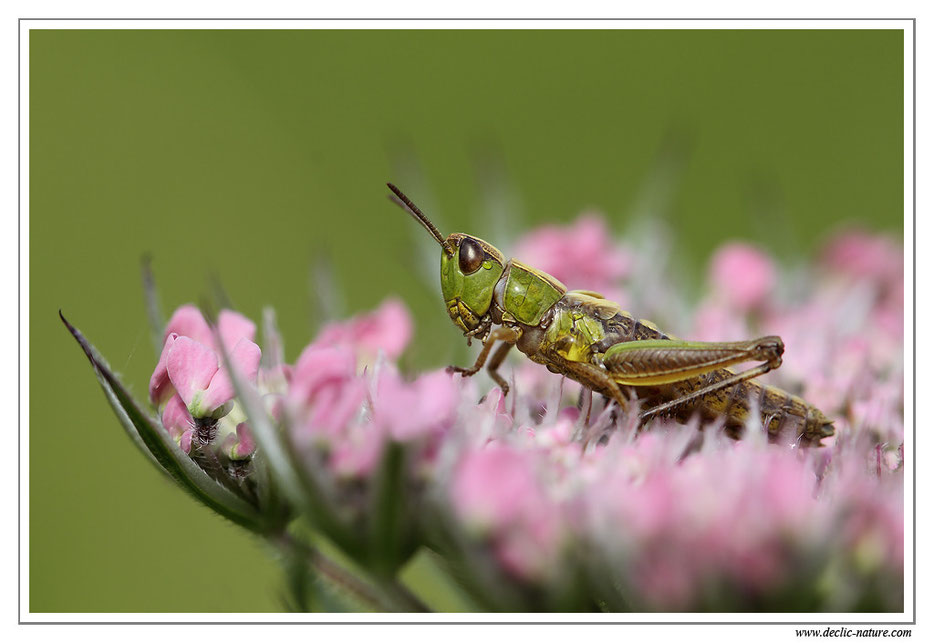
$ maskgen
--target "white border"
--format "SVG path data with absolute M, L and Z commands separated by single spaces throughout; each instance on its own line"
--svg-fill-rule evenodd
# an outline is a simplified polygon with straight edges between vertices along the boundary
M 21 343 L 20 376 L 20 424 L 19 428 L 20 444 L 19 458 L 20 466 L 20 500 L 19 504 L 20 546 L 20 620 L 27 620 L 23 618 L 29 595 L 29 425 L 29 397 L 30 391 L 29 368 L 29 262 L 29 115 L 28 105 L 29 87 L 29 61 L 28 30 L 21 25 L 19 82 L 20 92 L 20 175 L 19 190 L 20 212 L 20 239 L 19 243 L 20 261 L 20 339 Z
M 903 198 L 905 211 L 904 238 L 904 290 L 905 296 L 904 365 L 906 372 L 906 380 L 903 404 L 904 410 L 904 445 L 905 461 L 904 472 L 905 558 L 904 590 L 906 612 L 914 613 L 917 564 L 914 545 L 917 529 L 914 505 L 917 480 L 915 467 L 917 454 L 916 445 L 915 390 L 915 345 L 912 339 L 915 335 L 915 304 L 913 295 L 915 286 L 913 270 L 915 265 L 913 220 L 915 216 L 915 137 L 915 62 L 914 57 L 915 35 L 914 30 L 911 26 L 905 33 L 905 59 L 903 85 L 905 89 L 903 122 L 905 128 L 904 151 L 904 171 L 905 189 Z M 917 614 L 913 614 L 913 620 L 917 620 Z
M 694 20 L 624 19 L 591 20 L 587 19 L 528 19 L 524 20 L 498 19 L 485 20 L 479 19 L 336 19 L 273 19 L 264 20 L 240 19 L 204 20 L 181 19 L 127 20 L 121 19 L 51 20 L 22 20 L 22 28 L 65 29 L 255 29 L 271 30 L 288 29 L 355 30 L 417 29 L 421 30 L 514 29 L 642 30 L 653 29 L 673 30 L 678 29 L 701 30 L 719 29 L 744 30 L 783 30 L 787 29 L 806 30 L 822 29 L 847 30 L 882 29 L 912 29 L 912 21 L 895 19 L 865 20 L 810 20 L 698 19 Z
M 258 29 L 515 29 L 519 28 L 556 29 L 905 29 L 905 191 L 906 339 L 913 336 L 913 234 L 912 227 L 914 143 L 911 126 L 914 114 L 913 23 L 909 20 L 873 20 L 869 21 L 809 20 L 754 21 L 750 20 L 527 21 L 519 20 L 494 21 L 474 20 L 452 22 L 435 20 L 398 21 L 364 20 L 303 20 L 270 22 L 254 20 L 41 20 L 20 22 L 20 150 L 21 242 L 20 319 L 22 357 L 19 374 L 22 448 L 20 454 L 20 604 L 19 617 L 22 622 L 39 623 L 69 622 L 82 623 L 174 622 L 178 623 L 305 622 L 334 623 L 346 618 L 358 623 L 453 622 L 558 622 L 577 621 L 615 623 L 762 623 L 764 615 L 771 623 L 815 623 L 810 628 L 832 623 L 910 623 L 914 601 L 912 514 L 914 488 L 906 483 L 905 601 L 907 610 L 902 614 L 662 614 L 591 614 L 581 615 L 543 614 L 431 614 L 427 615 L 361 614 L 346 615 L 312 614 L 51 614 L 28 612 L 28 575 L 29 563 L 28 464 L 29 327 L 28 290 L 29 240 L 28 217 L 28 58 L 29 30 L 33 28 L 53 29 Z M 906 391 L 906 481 L 913 480 L 913 398 L 910 374 Z M 914 357 L 910 343 L 906 341 L 905 364 L 909 374 Z M 727 629 L 728 636 L 739 632 Z

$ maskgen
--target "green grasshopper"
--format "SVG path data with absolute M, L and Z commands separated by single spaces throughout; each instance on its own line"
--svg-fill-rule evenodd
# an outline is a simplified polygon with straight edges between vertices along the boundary
M 668 336 L 649 321 L 637 319 L 595 291 L 569 290 L 556 278 L 513 259 L 507 261 L 498 249 L 477 237 L 457 232 L 445 238 L 405 194 L 390 182 L 391 199 L 415 218 L 441 246 L 441 288 L 448 314 L 470 343 L 472 337 L 482 341 L 482 348 L 472 368 L 450 367 L 452 371 L 471 377 L 485 365 L 495 342 L 502 342 L 489 360 L 487 371 L 506 396 L 509 386 L 498 370 L 513 345 L 533 361 L 615 401 L 621 409 L 627 409 L 632 394 L 647 408 L 639 414 L 640 423 L 655 416 L 669 416 L 684 422 L 697 413 L 705 419 L 722 419 L 730 435 L 739 436 L 755 404 L 770 435 L 776 436 L 790 428 L 803 443 L 816 443 L 834 433 L 833 423 L 820 411 L 796 395 L 752 380 L 780 366 L 784 345 L 778 335 L 740 342 L 692 342 Z M 750 361 L 762 363 L 739 373 L 727 367 Z

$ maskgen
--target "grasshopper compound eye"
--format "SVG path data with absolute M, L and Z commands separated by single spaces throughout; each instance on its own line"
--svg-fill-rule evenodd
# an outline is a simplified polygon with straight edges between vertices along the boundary
M 484 253 L 480 244 L 470 237 L 465 237 L 461 242 L 459 249 L 459 256 L 458 258 L 460 271 L 465 275 L 474 273 L 483 265 Z

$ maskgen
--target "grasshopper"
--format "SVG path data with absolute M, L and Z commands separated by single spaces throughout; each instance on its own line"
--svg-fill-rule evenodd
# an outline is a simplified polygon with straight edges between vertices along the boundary
M 753 381 L 757 377 L 781 366 L 784 344 L 778 335 L 737 342 L 696 342 L 677 339 L 660 331 L 651 321 L 637 319 L 595 291 L 570 290 L 549 274 L 512 259 L 507 260 L 497 248 L 477 237 L 457 232 L 444 238 L 426 215 L 399 189 L 389 182 L 390 198 L 417 220 L 441 246 L 441 288 L 448 315 L 469 341 L 477 337 L 483 345 L 473 367 L 451 366 L 449 370 L 471 377 L 484 366 L 506 396 L 510 388 L 498 370 L 513 345 L 530 359 L 616 402 L 622 410 L 628 409 L 630 396 L 638 398 L 646 409 L 639 414 L 640 422 L 662 415 L 684 422 L 697 413 L 704 419 L 721 419 L 730 436 L 739 437 L 755 405 L 770 436 L 777 436 L 790 428 L 801 443 L 816 443 L 834 433 L 833 423 L 822 412 L 799 397 L 778 388 Z M 730 366 L 753 361 L 760 364 L 736 373 Z M 501 343 L 490 358 L 490 352 L 497 341 Z

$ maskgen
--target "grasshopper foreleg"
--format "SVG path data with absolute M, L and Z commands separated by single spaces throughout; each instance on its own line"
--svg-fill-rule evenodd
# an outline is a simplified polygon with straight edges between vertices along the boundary
M 483 342 L 483 346 L 473 366 L 468 368 L 456 366 L 447 367 L 448 372 L 456 372 L 465 377 L 469 377 L 477 373 L 485 364 L 491 349 L 495 342 L 501 340 L 505 342 L 494 354 L 488 369 L 491 376 L 502 389 L 505 396 L 509 388 L 507 383 L 496 371 L 503 361 L 509 349 L 518 339 L 520 334 L 518 330 L 506 327 L 500 327 L 489 334 Z
M 492 323 L 492 321 L 487 315 L 478 327 L 470 331 L 465 332 L 464 334 L 467 340 L 468 346 L 471 346 L 473 338 L 479 336 L 481 340 L 485 342 L 489 335 Z

